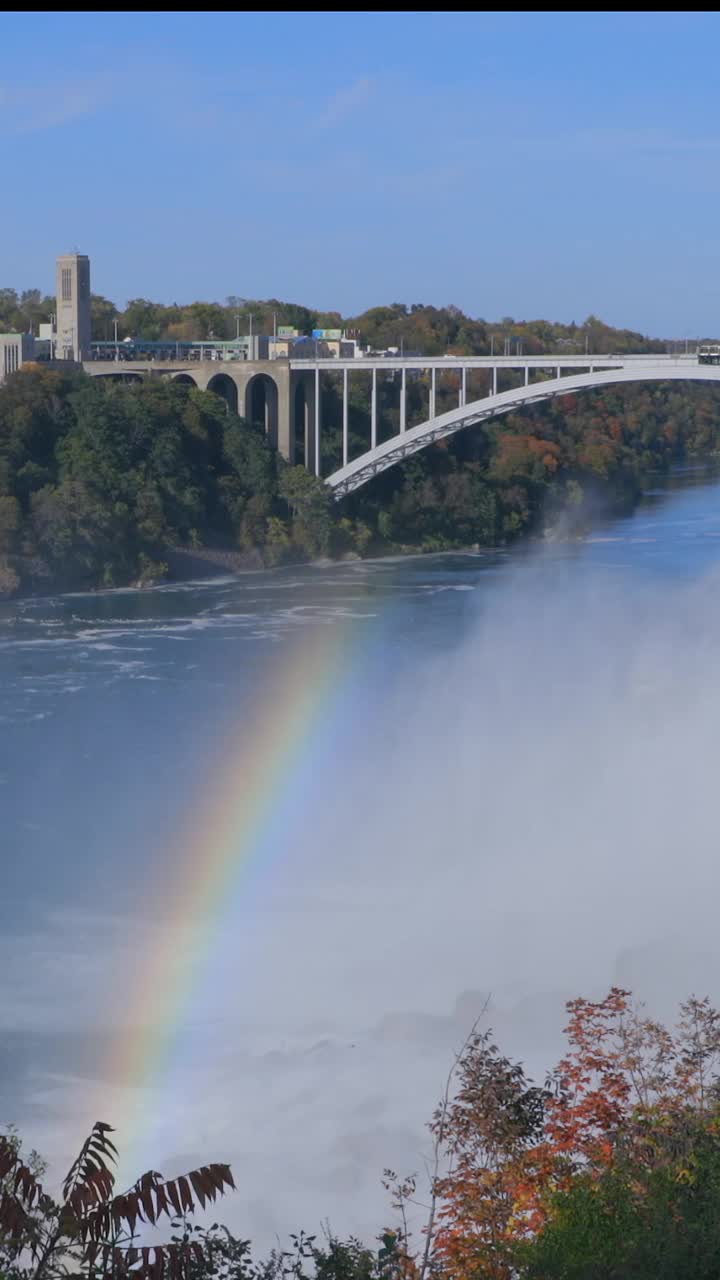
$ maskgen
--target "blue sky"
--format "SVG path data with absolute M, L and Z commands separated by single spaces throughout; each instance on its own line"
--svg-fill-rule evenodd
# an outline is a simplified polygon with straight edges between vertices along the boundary
M 720 16 L 713 13 L 261 14 L 7 13 L 0 45 L 0 116 L 3 138 L 3 179 L 0 203 L 0 286 L 52 288 L 55 253 L 77 247 L 91 255 L 93 289 L 121 304 L 139 295 L 164 301 L 272 296 L 351 314 L 392 301 L 456 304 L 475 316 L 581 320 L 593 312 L 609 322 L 664 336 L 720 335 L 720 81 L 717 74 Z

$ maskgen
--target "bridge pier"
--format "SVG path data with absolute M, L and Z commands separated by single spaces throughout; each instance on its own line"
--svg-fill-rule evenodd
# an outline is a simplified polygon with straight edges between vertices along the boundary
M 319 475 L 320 454 L 321 406 L 321 391 L 318 370 L 309 369 L 295 372 L 291 381 L 292 394 L 289 400 L 288 453 L 279 450 L 291 465 L 296 465 L 295 444 L 298 434 L 302 435 L 304 451 L 304 465 L 311 474 Z M 297 391 L 302 388 L 302 419 L 298 421 Z
M 344 367 L 343 372 L 342 416 L 343 450 L 343 466 L 347 465 L 349 444 L 348 439 L 348 369 Z
M 377 370 L 373 367 L 371 377 L 371 448 L 374 449 L 377 445 Z
M 406 379 L 406 369 L 403 365 L 401 376 L 400 422 L 400 432 L 403 433 L 406 431 L 407 423 L 407 405 L 406 394 L 407 390 Z
M 321 473 L 321 451 L 320 447 L 321 411 L 321 400 L 320 371 L 317 365 L 315 371 L 314 400 L 314 474 L 319 477 Z

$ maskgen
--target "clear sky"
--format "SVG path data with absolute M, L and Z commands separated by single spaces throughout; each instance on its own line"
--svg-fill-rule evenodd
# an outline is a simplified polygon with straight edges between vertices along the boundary
M 271 296 L 350 314 L 390 301 L 456 304 L 474 316 L 582 320 L 592 312 L 613 323 L 664 336 L 720 335 L 720 81 L 717 70 L 720 16 L 714 13 L 368 13 L 44 13 L 4 14 L 0 51 L 0 114 L 3 156 L 0 207 L 0 286 L 53 288 L 54 255 L 75 247 L 91 256 L 93 289 L 119 303 L 140 295 L 165 302 Z

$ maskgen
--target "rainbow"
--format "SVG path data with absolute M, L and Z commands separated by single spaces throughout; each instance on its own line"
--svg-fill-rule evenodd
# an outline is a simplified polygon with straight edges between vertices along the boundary
M 309 773 L 321 767 L 323 751 L 342 724 L 353 676 L 357 674 L 358 627 L 342 617 L 314 625 L 298 626 L 298 634 L 284 637 L 277 663 L 270 661 L 268 674 L 253 698 L 251 708 L 222 744 L 217 759 L 201 779 L 197 795 L 186 808 L 174 853 L 174 883 L 156 886 L 148 952 L 138 956 L 135 977 L 123 981 L 124 1030 L 115 1034 L 104 1077 L 111 1079 L 123 1101 L 111 1105 L 107 1092 L 93 1100 L 96 1116 L 114 1125 L 120 1154 L 118 1186 L 127 1186 L 163 1153 L 146 1149 L 145 1137 L 152 1119 L 144 1091 L 164 1088 L 178 1062 L 179 1040 L 194 1011 L 202 1008 L 213 958 L 253 873 L 290 853 L 293 830 L 308 818 L 303 803 Z

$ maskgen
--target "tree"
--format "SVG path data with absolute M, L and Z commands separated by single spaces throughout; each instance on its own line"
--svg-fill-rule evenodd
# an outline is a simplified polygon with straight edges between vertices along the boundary
M 0 1251 L 5 1275 L 12 1280 L 26 1274 L 30 1280 L 50 1280 L 66 1273 L 68 1265 L 88 1276 L 136 1276 L 156 1280 L 185 1276 L 191 1259 L 202 1261 L 202 1246 L 186 1241 L 135 1247 L 136 1224 L 155 1225 L 163 1216 L 170 1220 L 195 1211 L 196 1201 L 203 1208 L 235 1185 L 229 1165 L 210 1164 L 171 1181 L 154 1171 L 147 1172 L 123 1195 L 114 1194 L 115 1177 L 110 1168 L 118 1152 L 109 1136 L 113 1128 L 97 1121 L 64 1180 L 61 1199 L 57 1202 L 41 1187 L 38 1168 L 22 1163 L 20 1146 L 14 1137 L 0 1137 Z M 31 1260 L 30 1270 L 20 1264 L 27 1255 Z
M 18 532 L 21 526 L 21 509 L 18 500 L 11 496 L 0 496 L 0 555 L 14 551 Z
M 119 320 L 120 315 L 114 303 L 100 295 L 91 294 L 91 335 L 93 341 L 107 341 L 114 339 L 114 321 Z M 125 336 L 124 329 L 119 328 L 118 337 L 121 338 Z
M 545 1107 L 550 1093 L 528 1081 L 522 1066 L 501 1055 L 488 1032 L 475 1032 L 469 1037 L 458 1064 L 459 1089 L 447 1108 L 438 1110 L 429 1128 L 440 1137 L 450 1162 L 450 1171 L 437 1181 L 440 1226 L 433 1249 L 440 1266 L 459 1280 L 467 1280 L 479 1274 L 498 1280 L 509 1280 L 514 1274 L 515 1245 L 539 1220 L 535 1185 L 547 1166 L 548 1154 L 544 1138 Z
M 312 556 L 326 555 L 329 547 L 332 496 L 322 480 L 309 474 L 302 466 L 283 466 L 279 476 L 279 496 L 285 500 L 293 518 L 293 537 L 296 543 L 303 551 Z

